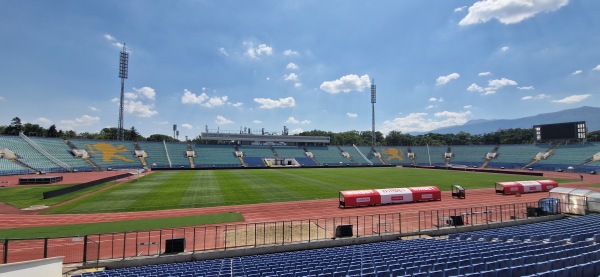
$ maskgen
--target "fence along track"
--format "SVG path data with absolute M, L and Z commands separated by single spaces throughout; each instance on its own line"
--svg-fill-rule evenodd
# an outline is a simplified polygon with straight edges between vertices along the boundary
M 538 202 L 526 202 L 528 203 L 509 204 L 464 208 L 458 208 L 410 212 L 337 217 L 286 221 L 206 226 L 105 234 L 92 234 L 79 237 L 69 237 L 26 239 L 8 239 L 0 240 L 0 262 L 9 263 L 51 257 L 64 256 L 64 263 L 87 263 L 102 260 L 121 260 L 134 257 L 164 255 L 167 250 L 167 243 L 174 239 L 184 239 L 183 251 L 193 253 L 206 251 L 234 249 L 239 248 L 317 242 L 335 238 L 337 226 L 350 225 L 352 229 L 352 237 L 395 235 L 401 236 L 405 234 L 444 229 L 512 221 L 529 218 L 528 207 L 538 207 Z M 451 220 L 457 216 L 462 217 L 462 225 L 456 224 Z

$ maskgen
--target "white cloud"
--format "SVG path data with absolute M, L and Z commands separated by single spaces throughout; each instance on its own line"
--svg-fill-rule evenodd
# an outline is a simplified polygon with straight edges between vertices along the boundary
M 446 84 L 450 81 L 456 79 L 457 79 L 461 76 L 457 73 L 451 73 L 451 74 L 444 76 L 439 76 L 436 80 L 436 85 L 442 85 Z
M 231 124 L 235 123 L 233 121 L 226 118 L 220 115 L 219 114 L 216 118 L 215 123 L 219 125 L 224 125 Z
M 166 121 L 155 121 L 151 123 L 154 123 L 152 124 L 162 125 L 166 125 L 170 122 Z
M 159 113 L 155 110 L 153 110 L 154 106 L 153 104 L 146 104 L 140 101 L 125 100 L 123 108 L 124 108 L 124 112 L 136 115 L 140 117 L 151 117 Z
M 101 110 L 97 108 L 92 106 L 88 106 L 88 108 L 92 111 L 97 112 Z
M 477 75 L 480 76 L 489 76 L 493 74 L 490 72 L 481 72 Z
M 185 123 L 180 125 L 182 126 L 181 127 L 189 130 L 193 129 L 193 126 L 191 124 Z
M 302 85 L 303 84 L 299 82 L 295 82 L 297 83 L 294 83 L 294 87 L 297 88 L 301 87 Z
M 186 89 L 184 89 L 184 93 L 182 96 L 181 100 L 183 104 L 200 104 L 202 103 L 210 97 L 204 93 L 197 95 Z
M 234 107 L 240 107 L 244 104 L 241 102 L 237 102 L 236 103 L 232 103 L 230 104 Z
M 346 112 L 346 116 L 349 118 L 356 118 L 359 116 L 357 115 L 359 114 L 355 113 L 348 112 L 347 114 Z
M 429 97 L 429 102 L 442 102 L 444 101 L 442 97 L 438 98 L 432 97 L 430 99 Z
M 470 6 L 468 14 L 458 23 L 461 26 L 484 23 L 493 19 L 495 19 L 504 24 L 515 24 L 532 17 L 541 12 L 549 12 L 554 11 L 568 4 L 568 0 L 481 0 Z
M 347 93 L 354 90 L 357 91 L 361 91 L 365 88 L 369 87 L 371 84 L 370 77 L 366 74 L 360 77 L 354 74 L 350 74 L 344 76 L 339 79 L 331 81 L 325 81 L 320 85 L 320 89 L 326 92 L 334 94 L 341 92 Z
M 117 48 L 122 48 L 120 49 L 124 48 L 125 44 L 124 43 L 116 42 L 111 44 Z M 128 48 L 127 52 L 131 51 L 129 49 Z
M 51 127 L 50 126 L 54 123 L 51 120 L 43 117 L 41 117 L 34 120 L 33 121 L 34 124 L 37 124 L 45 128 Z
M 131 99 L 146 98 L 151 100 L 155 100 L 156 93 L 154 89 L 150 87 L 143 87 L 139 89 L 133 87 L 134 92 L 125 92 L 123 97 L 127 99 Z
M 573 72 L 572 75 L 577 75 L 582 73 L 582 70 L 577 70 Z
M 293 124 L 297 124 L 306 125 L 311 123 L 311 121 L 310 120 L 306 120 L 300 121 L 296 119 L 294 118 L 296 117 L 289 117 L 286 122 L 287 123 Z
M 269 98 L 254 98 L 254 102 L 261 104 L 260 108 L 264 109 L 283 108 L 294 107 L 295 105 L 295 101 L 293 97 L 287 97 L 285 98 L 279 98 L 278 100 L 274 100 Z
M 117 39 L 115 38 L 111 35 L 109 34 L 105 34 L 104 37 L 106 40 L 110 41 L 114 41 Z
M 590 95 L 592 94 L 585 94 L 581 95 L 572 95 L 559 100 L 554 100 L 551 102 L 565 104 L 570 104 L 580 102 L 592 96 Z
M 300 54 L 296 51 L 290 50 L 285 50 L 283 53 L 284 56 L 297 56 Z
M 264 55 L 268 56 L 272 55 L 273 51 L 272 47 L 265 44 L 260 44 L 256 47 L 254 47 L 253 43 L 249 42 L 244 42 L 244 43 L 247 47 L 245 55 L 251 58 L 256 59 Z
M 300 122 L 293 117 L 289 117 L 286 122 L 287 123 L 289 123 L 296 124 Z
M 138 95 L 136 93 L 130 92 L 125 92 L 124 94 L 124 98 L 127 99 L 137 99 Z
M 511 47 L 506 46 L 502 46 L 500 50 L 503 52 L 507 52 L 510 48 Z
M 600 71 L 600 64 L 598 65 L 591 70 Z
M 472 105 L 467 105 L 463 106 L 464 109 L 468 109 L 472 108 Z
M 534 88 L 534 86 L 528 86 L 524 87 L 516 87 L 520 90 L 533 90 Z
M 270 79 L 270 77 L 266 77 L 266 80 L 269 81 Z
M 225 56 L 229 56 L 229 54 L 224 47 L 222 47 L 218 49 L 219 53 Z
M 383 129 L 388 132 L 394 130 L 405 132 L 424 132 L 439 128 L 463 124 L 467 122 L 467 117 L 471 115 L 471 111 L 461 112 L 456 112 L 442 111 L 434 114 L 434 118 L 430 118 L 427 113 L 411 113 L 404 117 L 399 117 L 392 120 L 387 120 L 383 122 Z
M 467 89 L 467 91 L 471 92 L 478 91 L 476 92 L 480 92 L 484 91 L 484 89 L 475 83 L 472 83 Z
M 134 88 L 134 92 L 127 92 L 124 94 L 124 98 L 123 108 L 124 112 L 135 115 L 141 117 L 151 117 L 159 113 L 154 109 L 154 103 L 146 103 L 142 100 L 147 100 L 154 101 L 156 93 L 152 88 L 148 87 L 144 87 L 139 89 Z M 120 104 L 120 99 L 114 97 L 111 101 L 116 104 Z
M 454 12 L 461 12 L 467 8 L 467 6 L 463 6 L 461 7 L 456 8 L 455 7 Z
M 155 100 L 156 93 L 154 89 L 150 87 L 143 87 L 139 89 L 134 88 L 135 91 L 140 95 L 152 100 Z
M 515 81 L 509 79 L 503 78 L 501 79 L 499 79 L 489 80 L 488 85 L 491 88 L 497 89 L 506 86 L 515 86 L 519 84 Z
M 299 79 L 298 80 L 298 75 L 294 73 L 289 73 L 291 74 L 284 75 L 284 80 L 287 81 L 298 81 Z
M 228 100 L 228 96 L 224 96 L 218 97 L 219 96 L 210 97 L 204 92 L 199 95 L 197 95 L 190 91 L 184 88 L 184 93 L 181 98 L 181 102 L 184 104 L 198 104 L 202 106 L 210 108 L 220 106 L 222 106 L 226 104 Z M 241 103 L 235 103 L 234 105 L 241 105 Z
M 305 131 L 301 128 L 295 128 L 297 129 L 293 129 L 289 131 L 289 134 L 293 135 L 298 134 L 303 132 Z
M 256 124 L 261 124 L 264 123 L 260 120 L 253 120 L 253 123 Z
M 299 66 L 294 63 L 291 63 L 291 62 L 287 64 L 286 68 L 290 70 L 298 70 L 299 68 Z
M 437 107 L 436 105 L 430 105 L 425 108 L 426 109 L 431 109 Z
M 514 81 L 509 79 L 504 78 L 500 79 L 488 80 L 488 87 L 483 88 L 476 84 L 477 83 L 472 83 L 467 89 L 467 91 L 472 92 L 480 92 L 484 93 L 481 95 L 490 95 L 495 94 L 497 90 L 505 86 L 512 86 L 519 85 Z M 523 88 L 527 90 L 528 87 Z
M 109 34 L 104 34 L 103 37 L 108 41 L 112 43 L 110 44 L 118 48 L 122 48 L 126 45 L 124 43 L 118 42 L 116 38 L 113 36 Z M 130 52 L 130 49 L 129 51 L 126 52 Z
M 91 116 L 87 115 L 82 116 L 73 120 L 60 120 L 58 124 L 57 125 L 57 129 L 68 130 L 73 130 L 78 127 L 84 126 L 88 126 L 99 123 L 100 118 L 98 117 Z
M 221 97 L 212 97 L 206 102 L 201 104 L 202 106 L 210 108 L 220 106 L 222 106 L 226 104 L 228 99 L 228 96 L 223 96 Z
M 525 101 L 529 100 L 540 100 L 545 99 L 550 97 L 549 95 L 543 94 L 539 94 L 537 95 L 529 96 L 525 96 L 520 99 Z

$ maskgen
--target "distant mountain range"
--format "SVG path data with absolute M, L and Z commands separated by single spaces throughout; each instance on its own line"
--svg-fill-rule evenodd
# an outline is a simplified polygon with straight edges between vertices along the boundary
M 464 132 L 472 134 L 477 134 L 492 133 L 502 129 L 527 128 L 531 128 L 535 125 L 544 124 L 585 121 L 589 132 L 600 130 L 600 108 L 596 107 L 583 106 L 579 108 L 569 109 L 556 112 L 540 114 L 533 116 L 516 119 L 482 120 L 484 119 L 471 120 L 462 125 L 439 128 L 426 133 L 435 133 L 446 134 Z

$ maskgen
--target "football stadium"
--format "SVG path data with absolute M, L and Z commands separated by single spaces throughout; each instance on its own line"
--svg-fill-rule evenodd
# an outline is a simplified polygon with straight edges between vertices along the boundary
M 326 137 L 281 136 L 242 134 L 202 133 L 205 143 L 112 141 L 28 137 L 22 133 L 18 136 L 1 136 L 2 154 L 2 211 L 0 227 L 1 256 L 4 266 L 28 264 L 23 270 L 32 270 L 58 259 L 61 268 L 68 268 L 67 274 L 80 276 L 589 276 L 599 273 L 600 234 L 597 230 L 600 195 L 594 190 L 600 180 L 595 173 L 600 164 L 600 144 L 562 142 L 514 145 L 434 146 L 381 146 L 329 145 Z M 263 145 L 254 142 L 277 142 Z
M 2 1 L 0 36 L 7 42 L 0 45 L 0 108 L 5 116 L 14 115 L 10 125 L 0 125 L 0 276 L 5 277 L 142 277 L 332 277 L 600 277 L 600 107 L 597 92 L 600 69 L 597 32 L 600 23 L 596 1 L 543 0 L 405 1 L 29 1 Z M 381 89 L 378 103 L 375 76 Z M 272 131 L 274 126 L 283 126 L 283 131 Z

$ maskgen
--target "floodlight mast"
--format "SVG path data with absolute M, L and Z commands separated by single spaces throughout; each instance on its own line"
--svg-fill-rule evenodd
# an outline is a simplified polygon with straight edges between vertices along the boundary
M 128 54 L 129 54 L 126 50 L 125 44 L 123 44 L 123 48 L 120 54 L 119 74 L 119 78 L 121 78 L 120 104 L 119 114 L 119 118 L 117 134 L 117 140 L 123 141 L 124 139 L 123 117 L 124 117 L 123 113 L 124 109 L 124 83 L 128 76 Z
M 375 146 L 376 144 L 375 125 L 375 113 L 376 93 L 376 86 L 374 82 L 374 77 L 371 82 L 371 93 L 372 113 L 372 146 Z

